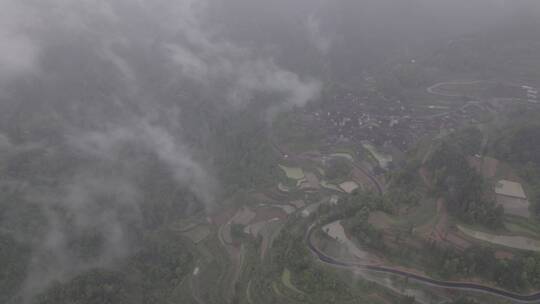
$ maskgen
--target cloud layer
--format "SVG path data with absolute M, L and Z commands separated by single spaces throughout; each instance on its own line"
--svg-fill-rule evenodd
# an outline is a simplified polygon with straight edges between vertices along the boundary
M 36 240 L 21 234 L 17 236 L 34 247 L 23 294 L 27 300 L 56 280 L 62 280 L 93 267 L 107 267 L 129 254 L 131 248 L 130 229 L 142 226 L 142 211 L 147 203 L 140 181 L 146 173 L 143 166 L 154 159 L 180 188 L 189 190 L 204 209 L 214 208 L 220 184 L 213 176 L 210 162 L 197 156 L 190 142 L 186 142 L 186 129 L 196 130 L 197 126 L 187 126 L 185 119 L 201 97 L 210 111 L 224 108 L 233 112 L 258 102 L 258 95 L 272 96 L 272 103 L 260 107 L 267 117 L 293 106 L 302 106 L 319 95 L 321 82 L 280 67 L 273 59 L 224 39 L 219 33 L 219 27 L 207 19 L 207 2 L 198 0 L 159 1 L 103 0 L 77 2 L 65 0 L 3 0 L 0 7 L 0 100 L 6 100 L 0 106 L 7 113 L 19 113 L 26 131 L 0 130 L 1 158 L 7 162 L 14 162 L 15 151 L 37 150 L 44 163 L 59 164 L 66 153 L 77 160 L 65 170 L 66 175 L 53 182 L 31 181 L 25 176 L 17 175 L 1 183 L 25 185 L 25 202 L 40 209 L 46 226 Z M 96 243 L 98 250 L 90 259 L 76 250 L 79 238 Z M 48 117 L 41 127 L 28 126 L 37 118 Z M 43 137 L 38 129 L 51 125 L 52 135 Z M 144 156 L 132 157 L 133 152 Z

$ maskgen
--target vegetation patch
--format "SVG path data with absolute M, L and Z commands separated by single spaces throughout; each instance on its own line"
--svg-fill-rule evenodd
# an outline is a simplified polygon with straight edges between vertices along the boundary
M 346 159 L 350 161 L 350 162 L 354 162 L 354 158 L 351 154 L 344 152 L 341 152 L 337 153 L 333 153 L 328 156 L 333 157 L 337 157 Z
M 477 129 L 467 129 L 460 132 L 454 133 L 443 140 L 436 148 L 426 163 L 427 167 L 432 173 L 434 181 L 434 187 L 437 194 L 443 197 L 447 203 L 447 208 L 450 213 L 469 224 L 476 223 L 480 223 L 491 228 L 498 228 L 502 227 L 504 210 L 501 206 L 496 206 L 495 200 L 484 194 L 491 190 L 485 182 L 481 175 L 476 172 L 469 164 L 466 159 L 466 156 L 479 150 L 480 146 L 479 134 Z
M 305 293 L 298 289 L 293 285 L 293 284 L 291 280 L 291 273 L 289 269 L 285 268 L 282 274 L 281 279 L 282 282 L 284 286 L 291 290 L 292 290 L 300 294 L 304 294 Z
M 182 219 L 175 222 L 170 225 L 170 229 L 174 231 L 181 232 L 186 232 L 196 227 L 201 223 L 198 221 L 187 219 Z

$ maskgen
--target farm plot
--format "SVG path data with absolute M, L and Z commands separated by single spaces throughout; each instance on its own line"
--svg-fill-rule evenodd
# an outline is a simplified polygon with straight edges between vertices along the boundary
M 193 229 L 201 223 L 198 221 L 193 220 L 189 219 L 182 219 L 173 223 L 169 226 L 171 230 L 179 232 L 186 232 Z
M 256 217 L 256 213 L 249 208 L 243 207 L 235 213 L 231 220 L 222 226 L 219 231 L 219 235 L 226 244 L 230 244 L 233 242 L 231 232 L 231 225 L 235 224 L 239 224 L 245 226 L 249 224 Z
M 296 180 L 301 180 L 305 178 L 305 175 L 303 169 L 298 167 L 288 167 L 283 165 L 279 165 L 279 166 L 285 173 L 288 178 Z
M 243 207 L 236 213 L 232 220 L 231 220 L 233 224 L 237 224 L 246 225 L 248 224 L 256 217 L 257 213 L 246 207 Z
M 496 200 L 497 204 L 503 207 L 505 213 L 516 216 L 520 216 L 526 218 L 530 218 L 530 213 L 529 209 L 530 203 L 526 200 L 506 196 L 502 195 L 497 195 Z
M 510 231 L 515 234 L 526 236 L 529 236 L 533 238 L 537 237 L 540 233 L 540 225 L 536 219 L 527 219 L 520 217 L 508 216 L 505 220 L 505 227 Z
M 533 251 L 540 252 L 540 241 L 525 237 L 521 236 L 516 236 L 496 235 L 471 229 L 458 225 L 458 229 L 466 235 L 479 240 L 494 244 L 517 249 Z
M 206 225 L 196 225 L 189 229 L 190 230 L 186 230 L 181 234 L 183 235 L 190 239 L 193 243 L 197 244 L 203 241 L 209 236 L 211 232 L 210 228 Z
M 295 207 L 295 208 L 299 210 L 300 209 L 304 208 L 306 205 L 304 201 L 302 200 L 294 200 L 296 201 L 291 201 L 290 204 Z
M 376 229 L 383 230 L 387 229 L 394 225 L 395 225 L 395 221 L 387 214 L 381 211 L 374 211 L 376 212 L 371 212 L 368 219 L 368 223 L 369 223 L 375 227 Z
M 327 181 L 323 180 L 320 183 L 320 185 L 324 188 L 331 190 L 337 191 L 339 192 L 343 192 L 343 190 L 336 185 L 328 183 Z
M 278 189 L 282 192 L 283 192 L 287 193 L 292 191 L 290 187 L 287 186 L 280 182 L 279 184 L 278 182 Z
M 320 184 L 319 179 L 316 174 L 315 174 L 311 172 L 306 172 L 305 174 L 306 182 L 306 184 L 305 182 L 306 187 L 314 189 L 320 189 Z
M 266 221 L 271 220 L 275 218 L 282 220 L 287 218 L 288 214 L 285 210 L 294 212 L 294 207 L 287 205 L 278 205 L 274 206 L 265 206 L 255 209 L 255 216 L 252 218 L 253 222 Z
M 347 193 L 350 194 L 354 192 L 355 190 L 359 188 L 359 186 L 356 182 L 352 181 L 347 181 L 340 184 L 339 187 Z
M 354 158 L 351 154 L 343 152 L 338 152 L 340 153 L 333 153 L 329 155 L 330 157 L 337 158 L 344 158 L 352 162 L 354 162 Z

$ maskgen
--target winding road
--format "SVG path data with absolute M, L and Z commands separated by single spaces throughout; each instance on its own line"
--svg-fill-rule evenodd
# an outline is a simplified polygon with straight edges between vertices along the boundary
M 438 91 L 436 90 L 440 87 L 444 85 L 471 85 L 481 83 L 494 83 L 493 81 L 475 80 L 473 81 L 457 81 L 441 82 L 434 85 L 428 88 L 427 89 L 428 93 L 430 93 L 436 95 L 447 97 L 460 97 L 464 95 L 465 94 L 459 93 L 446 93 Z
M 311 252 L 321 261 L 327 264 L 335 266 L 360 269 L 377 272 L 396 275 L 412 279 L 420 283 L 436 287 L 455 290 L 460 290 L 486 293 L 508 299 L 514 301 L 525 303 L 540 303 L 540 292 L 526 295 L 512 292 L 496 288 L 475 283 L 447 281 L 437 280 L 428 277 L 405 271 L 389 267 L 349 262 L 341 261 L 327 255 L 313 244 L 312 236 L 314 229 L 318 225 L 312 224 L 306 233 L 306 242 Z
M 376 272 L 402 276 L 416 281 L 422 284 L 445 289 L 480 292 L 504 298 L 513 301 L 524 303 L 540 303 L 540 292 L 529 294 L 521 294 L 493 287 L 475 283 L 437 280 L 429 277 L 386 266 L 374 265 L 341 261 L 325 254 L 313 242 L 312 235 L 318 224 L 314 223 L 306 230 L 305 241 L 310 251 L 322 262 L 333 266 L 359 269 Z M 376 186 L 378 192 L 382 195 L 384 191 L 383 187 L 377 179 L 354 161 L 353 166 L 361 170 Z M 271 139 L 272 146 L 283 157 L 287 154 Z

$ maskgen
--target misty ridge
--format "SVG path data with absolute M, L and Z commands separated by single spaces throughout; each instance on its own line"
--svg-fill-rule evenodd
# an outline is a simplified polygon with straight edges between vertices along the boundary
M 494 31 L 508 24 L 520 33 L 538 25 L 540 6 L 537 1 L 471 0 L 442 1 L 414 0 L 293 0 L 264 1 L 260 0 L 109 0 L 83 1 L 50 0 L 1 0 L 0 5 L 0 182 L 0 232 L 9 244 L 25 252 L 17 269 L 23 269 L 16 286 L 2 286 L 0 302 L 28 303 L 54 283 L 66 281 L 81 273 L 96 268 L 115 268 L 140 247 L 146 233 L 182 216 L 209 213 L 229 201 L 230 196 L 256 182 L 268 180 L 264 172 L 273 162 L 242 154 L 237 150 L 254 148 L 279 114 L 319 101 L 329 78 L 346 79 L 358 71 L 368 70 L 401 51 L 412 59 L 416 54 L 433 52 L 442 44 L 462 36 Z M 250 172 L 259 172 L 261 176 L 250 176 Z

